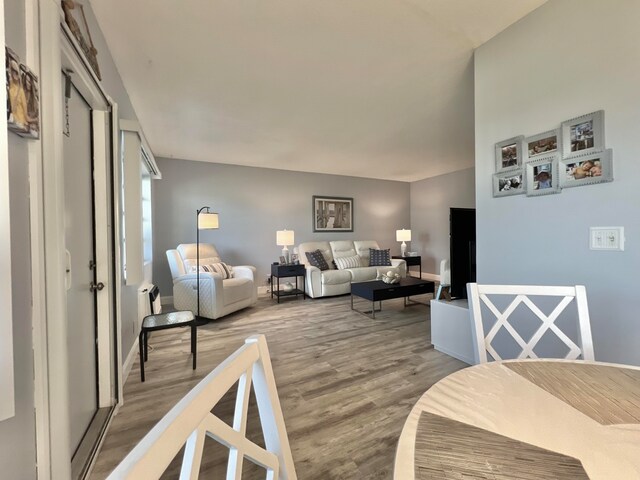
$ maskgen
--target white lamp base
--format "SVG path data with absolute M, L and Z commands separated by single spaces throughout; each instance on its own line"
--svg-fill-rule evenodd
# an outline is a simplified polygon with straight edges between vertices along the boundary
M 284 247 L 282 250 L 282 255 L 285 259 L 286 264 L 289 264 L 290 262 L 290 258 L 289 251 L 286 245 Z
M 405 242 L 403 241 L 401 245 L 401 256 L 406 256 L 406 250 L 407 246 Z

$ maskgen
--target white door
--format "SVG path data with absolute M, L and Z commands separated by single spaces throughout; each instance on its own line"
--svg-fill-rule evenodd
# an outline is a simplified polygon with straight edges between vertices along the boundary
M 73 85 L 68 92 L 68 129 L 63 138 L 65 198 L 65 237 L 67 253 L 67 305 L 70 431 L 70 448 L 73 456 L 78 449 L 98 409 L 97 328 L 96 287 L 100 286 L 95 276 L 95 231 L 92 136 L 92 119 L 91 108 Z

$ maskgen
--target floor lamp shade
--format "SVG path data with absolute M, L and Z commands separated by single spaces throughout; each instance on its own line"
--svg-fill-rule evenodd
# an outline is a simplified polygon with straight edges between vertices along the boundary
M 201 212 L 198 216 L 198 230 L 213 229 L 219 229 L 219 217 L 217 213 Z
M 286 258 L 287 264 L 289 261 L 289 251 L 287 247 L 294 245 L 295 241 L 294 240 L 294 231 L 290 230 L 283 230 L 281 231 L 277 231 L 276 238 L 276 244 L 279 246 L 283 246 L 282 255 Z

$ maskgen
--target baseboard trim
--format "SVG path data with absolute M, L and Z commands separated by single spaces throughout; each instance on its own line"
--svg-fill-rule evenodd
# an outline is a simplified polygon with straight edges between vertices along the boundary
M 267 286 L 258 286 L 257 289 L 258 294 L 265 294 L 269 293 L 269 287 Z
M 440 275 L 429 273 L 423 272 L 422 275 L 422 279 L 430 281 L 439 282 L 440 280 Z
M 465 356 L 459 354 L 459 353 L 451 351 L 438 345 L 433 345 L 434 349 L 440 352 L 457 359 L 461 361 L 470 365 L 474 365 L 475 364 L 474 360 Z
M 123 374 L 122 378 L 123 378 L 122 384 L 124 385 L 132 368 L 134 362 L 138 353 L 138 343 L 136 340 L 132 346 L 132 347 L 127 356 L 123 366 Z

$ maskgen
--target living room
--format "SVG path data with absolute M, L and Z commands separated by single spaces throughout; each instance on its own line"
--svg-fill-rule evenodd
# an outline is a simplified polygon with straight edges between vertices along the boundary
M 347 165 L 350 151 L 337 143 L 305 165 L 303 152 L 318 145 L 302 144 L 278 157 L 278 146 L 270 142 L 249 148 L 238 141 L 238 153 L 224 145 L 207 159 L 175 155 L 172 149 L 150 142 L 163 178 L 153 182 L 154 279 L 166 301 L 171 301 L 172 284 L 165 251 L 195 240 L 195 210 L 207 204 L 220 215 L 220 229 L 201 232 L 201 242 L 215 244 L 226 263 L 255 265 L 258 285 L 265 288 L 271 262 L 277 261 L 282 247 L 276 245 L 276 232 L 286 228 L 295 232 L 295 245 L 312 240 L 371 239 L 398 255 L 397 229 L 411 228 L 410 249 L 422 255 L 424 278 L 438 278 L 440 261 L 448 256 L 448 211 L 450 207 L 476 207 L 477 216 L 477 267 L 479 283 L 587 286 L 596 360 L 640 366 L 638 315 L 634 305 L 635 292 L 632 274 L 640 258 L 634 239 L 640 235 L 636 212 L 640 197 L 631 173 L 640 150 L 634 142 L 640 102 L 637 86 L 640 53 L 634 38 L 640 8 L 634 0 L 599 1 L 549 0 L 460 59 L 459 92 L 446 99 L 456 114 L 440 122 L 437 116 L 394 136 L 394 142 L 368 145 L 360 151 L 393 164 L 395 173 L 350 174 L 341 171 L 317 173 L 312 166 L 334 155 Z M 9 133 L 14 353 L 16 416 L 0 423 L 0 439 L 6 448 L 0 458 L 0 465 L 19 478 L 64 478 L 37 474 L 35 457 L 41 419 L 32 416 L 40 401 L 31 376 L 40 355 L 47 355 L 38 333 L 26 319 L 33 318 L 31 296 L 42 299 L 29 274 L 43 258 L 20 247 L 39 237 L 38 217 L 34 217 L 33 197 L 38 191 L 33 158 L 47 159 L 52 143 L 28 141 Z M 493 177 L 496 170 L 494 144 L 519 135 L 529 136 L 558 128 L 567 120 L 602 110 L 604 114 L 605 147 L 613 150 L 614 181 L 565 190 L 555 195 L 494 197 Z M 87 20 L 100 61 L 103 88 L 118 102 L 119 118 L 139 121 L 146 132 L 145 118 L 133 106 L 143 105 L 142 93 L 124 80 L 131 65 L 120 62 L 117 53 L 132 48 L 123 35 L 101 35 L 100 13 L 111 6 L 95 1 L 98 21 L 87 6 Z M 44 18 L 53 0 L 23 2 L 4 0 L 7 44 L 31 61 L 47 52 L 47 32 L 31 16 L 40 2 Z M 313 233 L 312 195 L 327 195 L 354 199 L 354 232 L 338 234 Z M 429 175 L 413 177 L 415 171 L 403 165 L 402 138 L 415 142 L 424 129 L 427 142 L 450 143 L 454 152 L 434 151 L 438 165 Z M 589 227 L 623 225 L 627 242 L 624 252 L 593 251 L 589 247 Z M 137 291 L 124 289 L 121 300 L 124 304 L 123 325 L 129 329 L 122 339 L 123 362 L 136 342 Z M 300 316 L 321 315 L 322 301 L 285 301 L 281 311 Z M 392 85 L 400 97 L 410 97 L 417 84 L 436 81 L 427 74 L 429 66 L 421 65 L 413 84 Z M 252 158 L 263 146 L 271 163 L 225 164 L 225 155 Z M 374 128 L 376 135 L 384 131 L 385 108 L 378 106 Z M 342 117 L 334 128 L 351 132 L 362 145 L 370 139 L 355 136 L 362 131 L 344 125 Z M 412 113 L 430 102 L 427 92 L 414 96 Z M 54 90 L 42 76 L 42 102 Z M 181 365 L 189 375 L 188 354 L 178 348 Z M 166 103 L 162 112 L 146 111 L 146 117 L 167 118 Z M 204 346 L 218 346 L 203 326 Z M 329 123 L 330 117 L 316 99 L 311 102 Z M 334 315 L 340 310 L 333 302 L 327 310 Z M 259 307 L 277 308 L 263 298 Z M 416 398 L 403 405 L 407 414 Z M 351 91 L 357 92 L 361 84 L 354 80 Z M 457 125 L 451 120 L 463 117 L 466 123 Z M 249 94 L 246 103 L 261 101 Z M 157 350 L 149 358 L 164 358 Z M 151 59 L 137 61 L 150 67 Z M 422 310 L 412 306 L 409 315 Z M 171 55 L 186 55 L 180 49 Z M 163 77 L 155 75 L 150 85 Z M 411 68 L 401 63 L 394 68 Z

